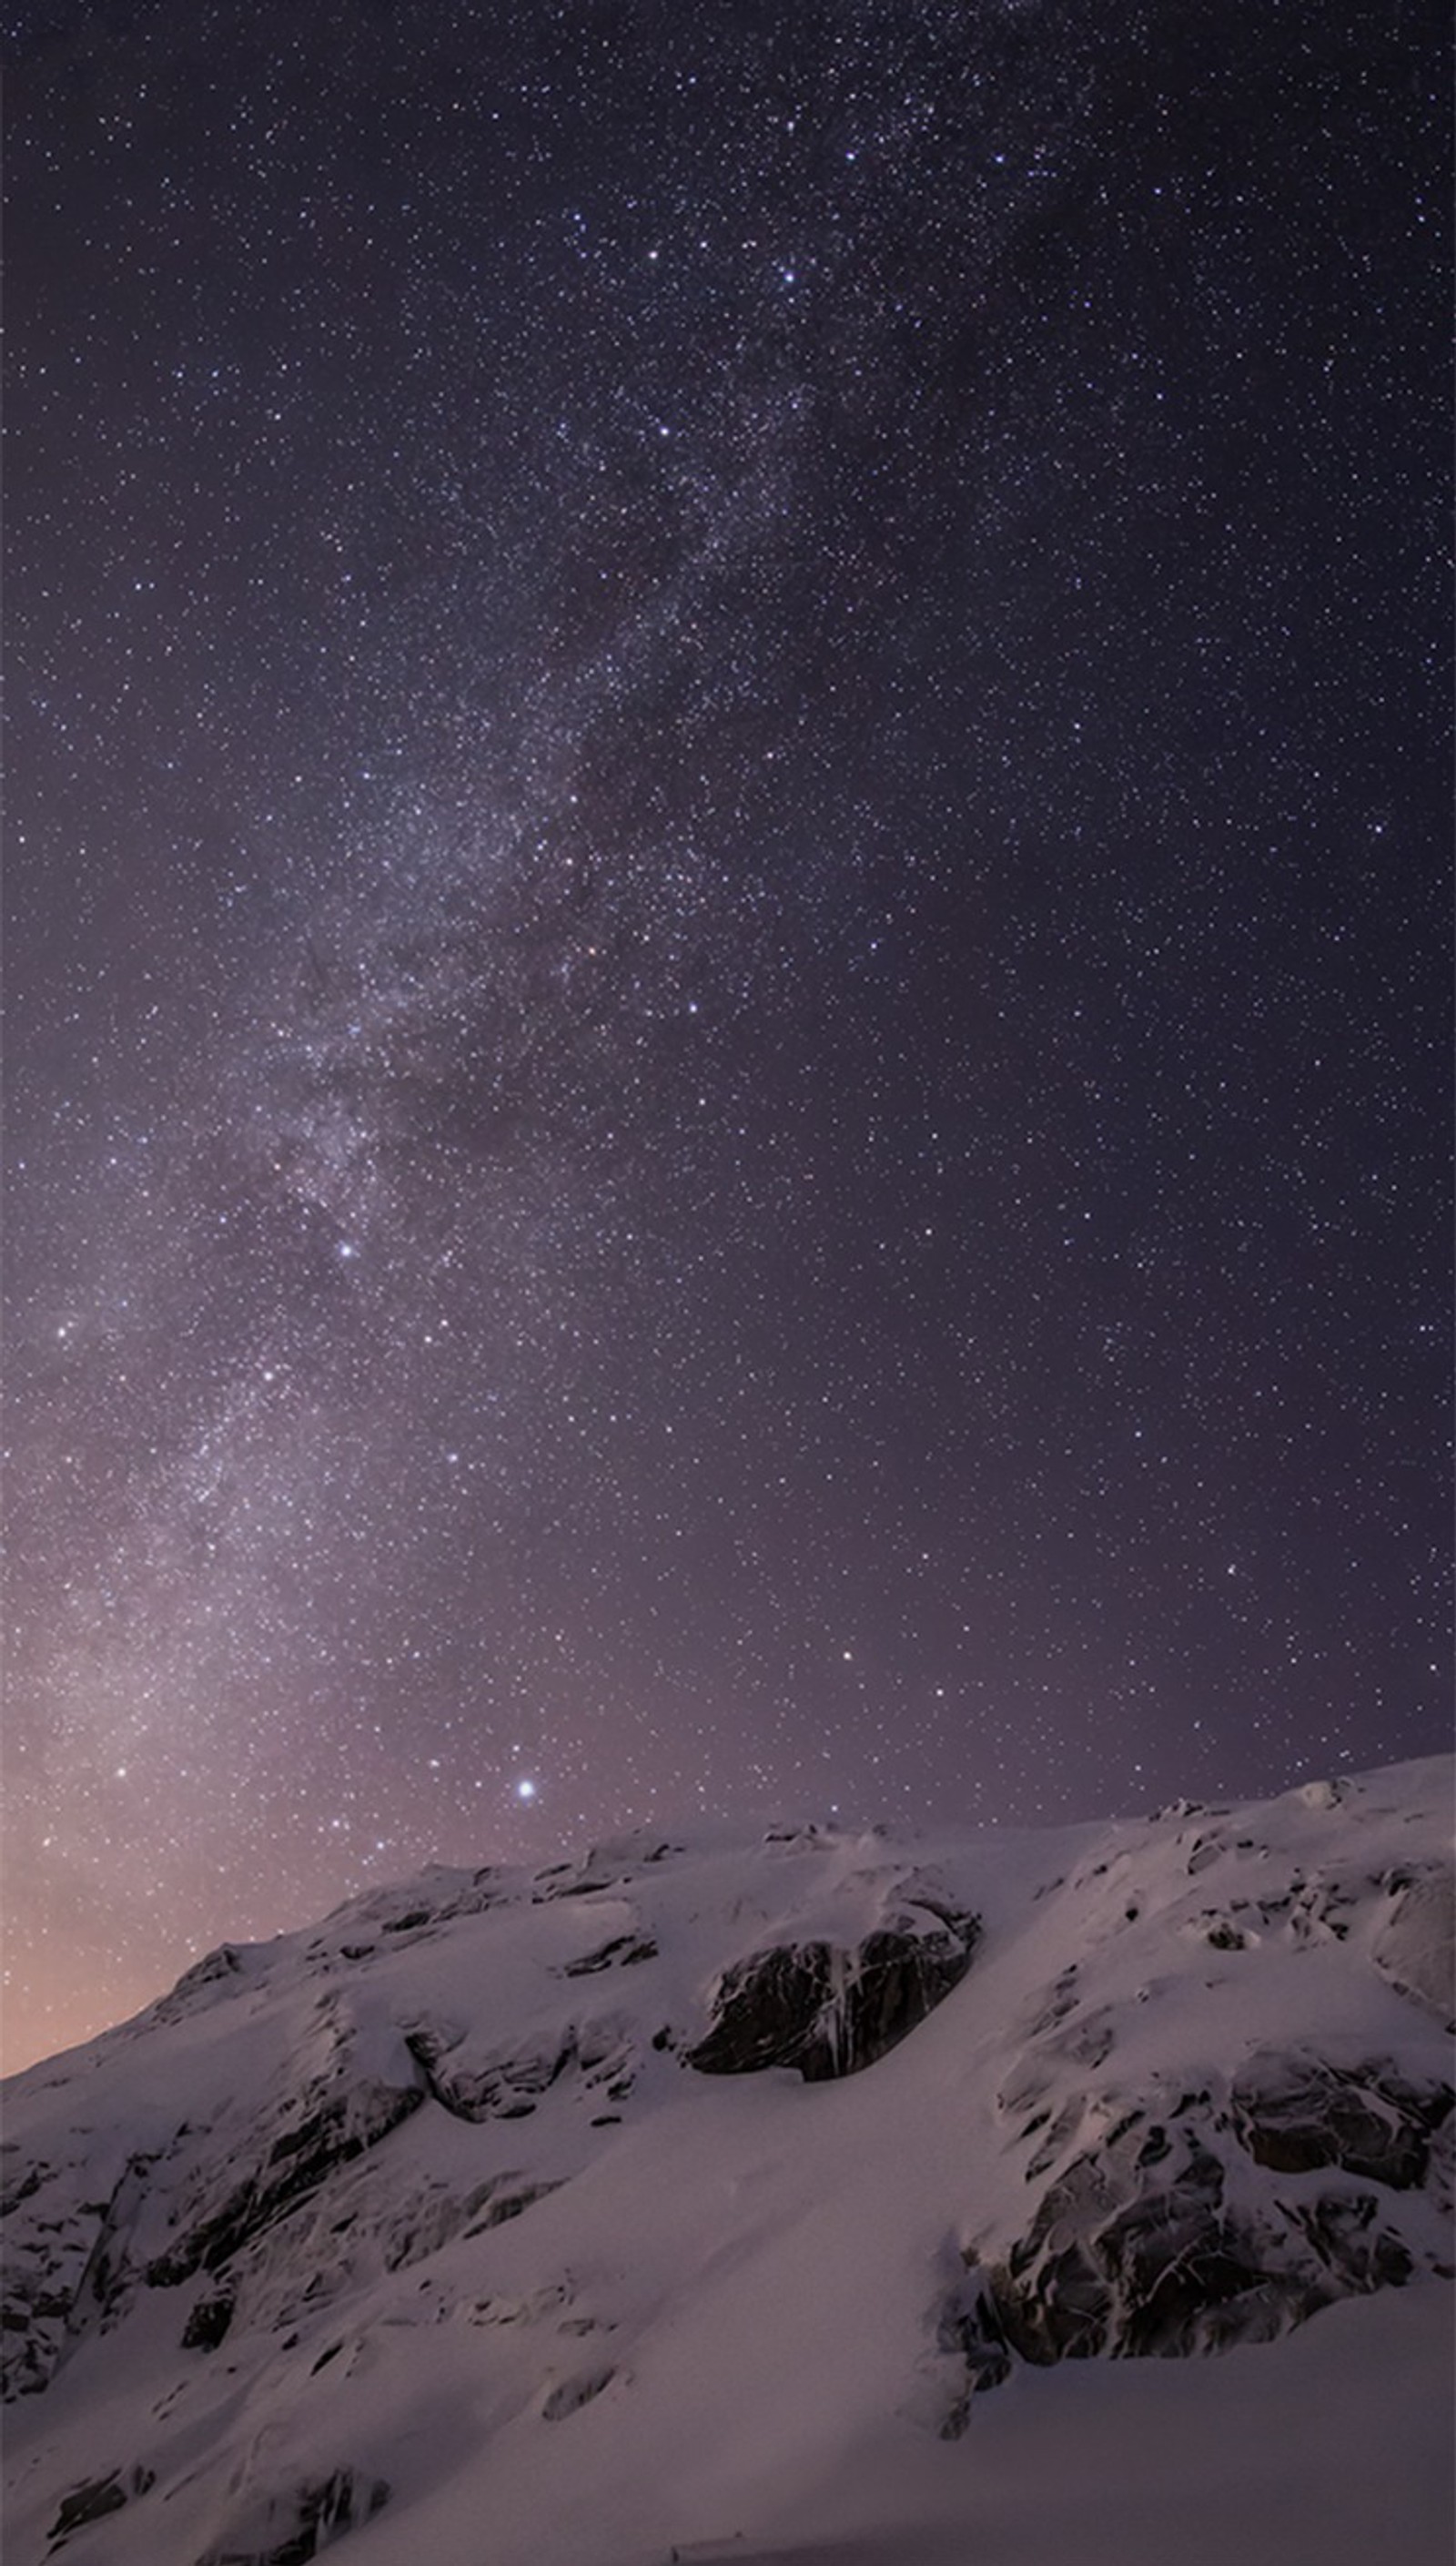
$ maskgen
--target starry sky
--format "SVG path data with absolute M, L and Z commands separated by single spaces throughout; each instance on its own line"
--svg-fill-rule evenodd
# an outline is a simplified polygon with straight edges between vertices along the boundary
M 425 1861 L 547 1860 L 603 1832 L 741 1814 L 1026 1822 L 1267 1789 L 1447 1744 L 1448 845 L 1445 12 L 1248 0 L 62 0 L 9 10 L 7 2030 L 14 2065 L 133 2010 L 215 1940 L 277 1931 Z

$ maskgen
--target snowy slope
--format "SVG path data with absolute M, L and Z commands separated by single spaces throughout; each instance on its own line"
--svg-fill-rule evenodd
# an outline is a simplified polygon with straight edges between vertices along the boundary
M 291 2566 L 340 2541 L 362 2566 L 654 2566 L 670 2556 L 870 2566 L 1059 2566 L 1241 2558 L 1241 2566 L 1365 2559 L 1377 2540 L 1417 2566 L 1450 2555 L 1451 1761 L 1440 1758 L 1244 1806 L 1022 1835 L 961 1832 L 909 1843 L 825 1830 L 624 1840 L 543 1873 L 438 1871 L 349 1904 L 313 1932 L 214 1953 L 134 2022 L 10 2082 L 4 2130 L 7 2565 Z

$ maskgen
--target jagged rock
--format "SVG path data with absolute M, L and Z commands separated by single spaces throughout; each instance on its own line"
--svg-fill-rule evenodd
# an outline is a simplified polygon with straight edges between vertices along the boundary
M 128 2501 L 145 2492 L 154 2481 L 153 2471 L 137 2464 L 124 2474 L 121 2469 L 113 2469 L 105 2477 L 83 2483 L 63 2499 L 56 2520 L 48 2534 L 57 2545 L 75 2531 L 123 2507 Z
M 542 2398 L 539 2411 L 545 2421 L 559 2421 L 575 2413 L 602 2393 L 616 2375 L 611 2365 L 604 2365 L 551 2384 Z
M 1402 2286 L 1410 2279 L 1414 2267 L 1410 2252 L 1399 2237 L 1375 2225 L 1379 2205 L 1371 2193 L 1352 2196 L 1325 2195 L 1308 2205 L 1295 2204 L 1292 2211 L 1327 2268 L 1349 2284 L 1344 2294 L 1364 2294 L 1380 2288 Z
M 208 1952 L 181 1975 L 172 1990 L 174 1996 L 239 1974 L 242 1967 L 241 1956 L 236 1946 L 224 1942 Z
M 56 2239 L 25 2239 L 25 2262 L 17 2251 L 6 2250 L 7 2299 L 0 2320 L 0 2396 L 7 2400 L 39 2392 L 47 2386 L 64 2352 L 73 2304 L 73 2290 L 56 2286 L 64 2268 L 79 2279 L 86 2262 L 86 2248 L 73 2237 L 64 2267 L 58 2253 L 45 2260 L 42 2249 Z
M 7 2400 L 41 2393 L 88 2333 L 111 2325 L 123 2305 L 131 2277 L 128 2237 L 143 2202 L 153 2155 L 141 2153 L 125 2161 L 108 2198 L 65 2199 L 41 2184 L 24 2186 L 23 2197 L 43 2194 L 30 2220 L 16 2220 L 5 2235 L 6 2313 L 0 2340 L 0 2394 Z
M 549 2180 L 538 2182 L 524 2182 L 512 2175 L 487 2187 L 490 2195 L 482 2216 L 464 2232 L 470 2237 L 477 2236 L 521 2215 L 537 2201 L 560 2187 L 557 2181 Z
M 1329 2195 L 1289 2202 L 1274 2193 L 1258 2208 L 1227 2200 L 1225 2168 L 1210 2144 L 1206 2105 L 1193 2097 L 1193 2113 L 1169 2134 L 1163 2124 L 1139 2139 L 1128 2120 L 1110 2142 L 1078 2158 L 1045 2192 L 1026 2232 L 988 2271 L 972 2310 L 956 2319 L 972 2388 L 994 2384 L 1009 2353 L 1039 2367 L 1067 2359 L 1164 2357 L 1204 2354 L 1280 2335 L 1339 2298 L 1405 2283 L 1414 2265 L 1401 2239 L 1379 2225 L 1375 2195 Z
M 929 1933 L 908 1923 L 877 1929 L 851 1954 L 821 1941 L 777 1947 L 752 1955 L 725 1971 L 715 1992 L 712 2029 L 685 2055 L 686 2063 L 707 2074 L 751 2073 L 770 2066 L 796 2067 L 807 2081 L 823 2081 L 852 2073 L 885 2054 L 911 2031 L 958 1982 L 968 1969 L 980 1925 L 971 1917 L 946 1917 Z
M 411 2058 L 412 2083 L 394 2082 L 371 2076 L 353 2077 L 321 2095 L 317 2086 L 307 2090 L 294 2108 L 298 2116 L 272 2138 L 265 2159 L 228 2187 L 221 2200 L 209 2200 L 189 2218 L 177 2243 L 148 2264 L 145 2277 L 153 2286 L 175 2286 L 200 2269 L 215 2272 L 314 2191 L 337 2170 L 374 2147 L 426 2100 L 426 2088 Z
M 181 2338 L 181 2349 L 215 2350 L 227 2336 L 235 2311 L 235 2304 L 231 2296 L 225 2293 L 203 2298 L 193 2308 L 185 2324 Z
M 198 2000 L 212 2001 L 219 1990 L 231 1994 L 246 1984 L 246 1951 L 230 1943 L 222 1943 L 206 1953 L 182 1973 L 168 1993 L 160 1999 L 155 2009 L 157 2020 L 172 2021 L 194 2012 Z
M 303 2566 L 352 2529 L 372 2518 L 388 2500 L 390 2486 L 385 2478 L 365 2479 L 345 2466 L 321 2481 L 303 2484 L 265 2498 L 196 2561 L 196 2566 Z
M 1230 2097 L 1236 2134 L 1255 2162 L 1279 2173 L 1300 2173 L 1332 2166 L 1397 2189 L 1410 2189 L 1425 2181 L 1432 2134 L 1451 2113 L 1456 2097 L 1447 2085 L 1417 2092 L 1389 2063 L 1374 2062 L 1342 2070 L 1316 2058 L 1259 2052 L 1235 2078 Z
M 939 2438 L 958 2439 L 967 2428 L 975 2398 L 1005 2383 L 1012 2371 L 1013 2358 L 973 2263 L 967 2279 L 949 2295 L 938 2311 L 935 2340 L 937 2356 L 954 2355 L 959 2379 L 958 2391 L 932 2420 Z
M 565 1965 L 564 1975 L 574 1978 L 597 1973 L 608 1967 L 634 1965 L 657 1957 L 657 1945 L 647 1936 L 629 1932 L 614 1936 L 597 1950 Z
M 31 2197 L 47 2179 L 52 2169 L 40 2161 L 24 2165 L 16 2175 L 12 2183 L 8 2176 L 6 2187 L 0 2195 L 0 2219 L 8 2217 L 12 2211 Z M 6 2142 L 1 2152 L 7 2159 L 17 2153 L 13 2142 Z

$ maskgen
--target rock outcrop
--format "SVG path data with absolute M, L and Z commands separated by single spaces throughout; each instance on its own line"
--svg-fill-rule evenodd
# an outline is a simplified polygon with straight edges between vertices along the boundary
M 705 2074 L 745 2074 L 776 2066 L 794 2068 L 810 2083 L 852 2074 L 883 2056 L 911 2032 L 959 1981 L 969 1968 L 979 1928 L 974 1917 L 953 1915 L 900 1919 L 868 1935 L 858 1947 L 849 1951 L 820 1940 L 776 1946 L 750 1955 L 725 1971 L 713 1995 L 711 2029 L 684 2054 L 688 2065 Z
M 1387 2061 L 1372 2061 L 1338 2069 L 1314 2056 L 1261 2051 L 1234 2078 L 1230 2100 L 1236 2136 L 1257 2164 L 1279 2173 L 1305 2173 L 1330 2166 L 1395 2189 L 1409 2189 L 1425 2181 L 1433 2137 L 1450 2117 L 1456 2097 L 1446 2085 L 1418 2091 Z
M 1277 2337 L 1338 2299 L 1405 2285 L 1419 2269 L 1446 2270 L 1434 2251 L 1420 2257 L 1392 2221 L 1388 2196 L 1425 2184 L 1436 2146 L 1448 2144 L 1456 2095 L 1443 2083 L 1419 2088 L 1383 2060 L 1336 2067 L 1309 2053 L 1259 2052 L 1232 2081 L 1223 2105 L 1206 2089 L 1160 2109 L 1132 2108 L 1111 2122 L 1100 2144 L 1074 2154 L 1046 2187 L 1022 2233 L 1002 2247 L 980 2239 L 966 2248 L 967 2279 L 941 2305 L 938 2342 L 963 2360 L 964 2380 L 940 2429 L 962 2430 L 973 2396 L 1004 2383 L 1017 2359 L 1040 2368 L 1067 2359 L 1198 2356 Z
M 340 2467 L 324 2478 L 304 2482 L 273 2492 L 243 2509 L 222 2539 L 197 2558 L 196 2566 L 304 2566 L 350 2531 L 374 2516 L 389 2499 L 389 2483 L 350 2467 Z

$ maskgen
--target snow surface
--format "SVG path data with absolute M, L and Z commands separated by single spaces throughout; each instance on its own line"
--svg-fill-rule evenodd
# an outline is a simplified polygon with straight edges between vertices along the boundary
M 1269 2174 L 1236 2142 L 1229 2088 L 1260 2057 L 1383 2064 L 1426 2093 L 1450 2077 L 1451 1760 L 1301 1788 L 1271 1803 L 1028 1833 L 956 1831 L 915 1840 L 793 1828 L 748 1845 L 727 1831 L 625 1839 L 544 1873 L 440 1871 L 349 1903 L 314 1931 L 224 1951 L 130 2024 L 10 2081 L 5 2100 L 6 2335 L 20 2389 L 7 2430 L 6 2566 L 177 2566 L 280 2554 L 298 2530 L 298 2491 L 351 2472 L 355 2522 L 335 2525 L 358 2566 L 662 2566 L 670 2559 L 812 2566 L 1341 2566 L 1385 2549 L 1410 2566 L 1448 2566 L 1452 2535 L 1451 2122 L 1436 2134 L 1429 2180 L 1392 2190 L 1333 2167 Z M 1171 2121 L 1188 2096 L 1202 2097 L 1231 2202 L 1306 2216 L 1317 2201 L 1375 2202 L 1411 2276 L 1207 2359 L 1013 2361 L 1006 2383 L 971 2397 L 952 2318 L 1070 2167 L 1103 2158 L 1131 2111 Z M 912 1940 L 972 1915 L 981 1927 L 968 1973 L 894 2049 L 856 2073 L 810 2084 L 787 2067 L 711 2077 L 686 2064 L 725 1970 L 765 1948 L 829 1944 L 844 1992 L 866 1936 L 888 1927 Z M 127 2501 L 51 2542 L 63 2500 L 115 2473 Z M 207 2310 L 232 2310 L 209 2346 Z

